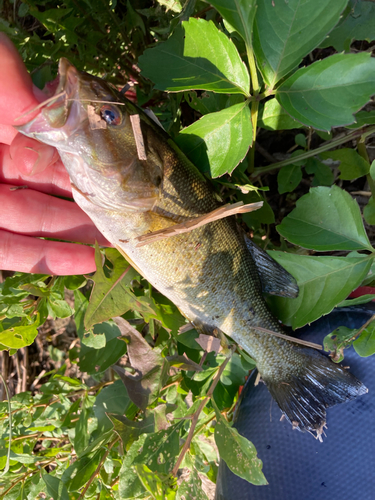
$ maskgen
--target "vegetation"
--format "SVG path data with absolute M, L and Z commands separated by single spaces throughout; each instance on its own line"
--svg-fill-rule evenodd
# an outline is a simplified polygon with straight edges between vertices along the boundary
M 127 94 L 152 110 L 190 159 L 210 178 L 225 201 L 265 202 L 261 210 L 240 216 L 239 222 L 250 229 L 253 238 L 296 278 L 301 292 L 296 300 L 270 296 L 269 305 L 284 324 L 298 328 L 343 305 L 353 289 L 373 282 L 375 250 L 371 243 L 375 221 L 375 168 L 374 155 L 375 109 L 371 97 L 375 92 L 375 60 L 371 55 L 375 33 L 375 2 L 348 0 L 267 1 L 263 0 L 212 0 L 208 3 L 192 0 L 58 0 L 3 0 L 0 28 L 12 38 L 39 88 L 55 77 L 58 58 L 67 56 L 77 67 L 105 78 L 119 86 L 132 85 Z M 57 277 L 16 273 L 0 284 L 0 347 L 20 376 L 20 365 L 32 352 L 34 340 L 41 330 L 53 364 L 51 371 L 37 374 L 33 388 L 12 390 L 10 402 L 0 402 L 0 496 L 6 500 L 43 498 L 64 499 L 207 499 L 201 485 L 202 474 L 215 483 L 217 471 L 217 453 L 211 443 L 215 439 L 220 454 L 234 472 L 255 484 L 267 484 L 254 446 L 230 426 L 234 404 L 253 361 L 231 343 L 221 352 L 193 329 L 189 331 L 178 309 L 149 285 L 114 249 L 96 249 L 98 271 L 92 276 Z M 357 331 L 343 329 L 328 336 L 324 345 L 342 360 L 344 347 L 352 344 L 361 357 L 375 353 L 375 322 Z M 66 318 L 74 314 L 78 339 L 61 348 L 52 345 L 44 326 L 52 318 Z M 191 471 L 184 481 L 177 481 L 179 468 Z M 362 215 L 354 195 L 366 200 Z M 373 300 L 373 294 L 359 300 Z

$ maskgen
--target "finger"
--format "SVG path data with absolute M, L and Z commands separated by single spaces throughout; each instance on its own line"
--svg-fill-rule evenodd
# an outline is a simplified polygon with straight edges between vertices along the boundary
M 0 228 L 19 234 L 51 238 L 77 242 L 93 244 L 97 241 L 101 245 L 110 247 L 109 243 L 97 229 L 86 213 L 82 211 L 76 203 L 49 196 L 31 189 L 14 189 L 10 185 L 0 184 L 0 198 L 2 202 L 2 211 L 0 221 Z
M 0 123 L 0 143 L 10 145 L 18 133 L 16 129 L 13 127 L 9 125 L 1 125 Z
M 0 79 L 0 120 L 2 125 L 21 125 L 29 121 L 38 114 L 40 110 L 31 111 L 38 106 L 40 100 L 43 100 L 41 91 L 34 88 L 31 78 L 21 58 L 13 44 L 4 34 L 0 33 L 0 74 L 7 77 Z M 32 173 L 41 172 L 50 165 L 49 160 L 53 159 L 57 160 L 57 153 L 55 149 L 50 146 L 44 145 L 42 154 L 41 145 L 37 150 L 41 154 L 29 154 L 29 158 L 27 162 L 18 162 L 22 166 L 30 168 L 26 173 Z M 3 129 L 0 138 L 0 142 L 9 143 L 10 136 L 10 130 Z M 28 156 L 29 151 L 24 151 L 21 155 L 21 159 Z M 33 165 L 32 159 L 36 160 Z M 19 159 L 16 154 L 15 159 Z
M 3 75 L 0 79 L 0 114 L 2 124 L 9 125 L 20 125 L 30 120 L 37 112 L 29 115 L 18 121 L 15 120 L 22 114 L 38 105 L 38 101 L 34 94 L 32 80 L 18 52 L 11 41 L 4 33 L 0 33 L 0 74 Z
M 60 159 L 49 168 L 42 172 L 37 173 L 34 175 L 29 175 L 22 173 L 18 168 L 19 164 L 22 171 L 32 170 L 32 165 L 27 166 L 29 153 L 36 154 L 23 148 L 18 151 L 15 158 L 11 157 L 10 152 L 10 146 L 0 144 L 0 182 L 12 184 L 20 186 L 25 184 L 32 188 L 40 191 L 58 196 L 68 197 L 72 196 L 71 191 L 70 180 L 65 168 Z M 32 147 L 35 141 L 30 139 Z
M 42 274 L 61 275 L 84 274 L 93 272 L 96 269 L 94 256 L 94 248 L 82 245 L 76 245 L 72 243 L 63 243 L 35 238 L 11 233 L 6 231 L 0 230 L 0 269 L 14 271 Z
M 20 134 L 18 134 L 12 142 L 9 149 L 10 157 L 14 160 L 14 164 L 21 173 L 30 176 L 43 172 L 46 168 L 52 165 L 59 159 L 59 156 L 56 149 L 52 147 Z

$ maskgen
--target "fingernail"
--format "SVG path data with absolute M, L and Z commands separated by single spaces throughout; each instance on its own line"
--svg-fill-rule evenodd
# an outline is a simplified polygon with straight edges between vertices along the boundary
M 59 157 L 56 149 L 50 146 L 41 144 L 40 146 L 34 147 L 27 146 L 23 149 L 34 152 L 36 154 L 36 158 L 29 172 L 29 175 L 32 176 L 37 174 L 43 171 L 48 167 L 57 161 Z

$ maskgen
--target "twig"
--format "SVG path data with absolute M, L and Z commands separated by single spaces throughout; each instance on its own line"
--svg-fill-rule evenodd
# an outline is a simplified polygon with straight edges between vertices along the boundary
M 62 92 L 56 95 L 55 95 L 48 99 L 42 102 L 30 110 L 27 111 L 22 114 L 15 119 L 16 122 L 25 116 L 41 108 L 42 108 L 50 103 L 55 101 L 60 97 L 64 96 L 65 94 L 65 102 L 67 99 L 66 93 L 67 92 L 63 91 Z
M 231 358 L 232 351 L 230 354 L 224 361 L 220 367 L 209 389 L 205 398 L 201 403 L 197 410 L 194 414 L 187 438 L 182 449 L 175 465 L 172 471 L 172 475 L 176 476 L 179 468 L 185 455 L 189 448 L 192 440 L 194 436 L 194 431 L 198 421 L 201 412 L 207 403 L 210 399 L 219 380 L 227 364 Z
M 372 193 L 369 191 L 352 191 L 351 193 L 352 195 L 356 195 L 370 197 L 372 196 Z
M 309 347 L 319 350 L 323 349 L 322 345 L 306 341 L 284 334 L 272 331 L 262 327 L 257 326 L 253 326 L 250 328 L 252 328 L 259 331 L 270 334 L 283 339 L 289 341 Z
M 12 483 L 10 485 L 7 490 L 1 493 L 1 498 L 4 498 L 9 491 L 11 491 L 19 482 L 23 481 L 27 478 L 29 478 L 38 473 L 40 473 L 40 469 L 41 465 L 44 468 L 51 464 L 56 462 L 57 461 L 62 462 L 66 461 L 70 459 L 70 455 L 65 457 L 64 457 L 56 459 L 57 458 L 53 458 L 50 460 L 45 462 L 41 461 L 35 463 L 36 469 L 36 470 L 31 471 L 29 470 Z
M 57 441 L 59 442 L 67 440 L 67 437 L 62 438 L 58 437 L 42 436 L 42 431 L 40 431 L 40 432 L 28 435 L 24 435 L 18 436 L 13 438 L 13 442 L 25 439 L 33 438 L 37 438 L 38 442 L 40 440 Z
M 239 213 L 245 213 L 257 210 L 262 207 L 263 202 L 259 202 L 243 205 L 243 201 L 238 203 L 225 205 L 205 215 L 190 219 L 180 224 L 176 224 L 167 228 L 163 229 L 139 236 L 135 240 L 139 242 L 135 245 L 138 247 L 163 239 L 171 237 L 176 235 L 185 233 L 214 221 Z
M 22 371 L 22 384 L 21 391 L 24 392 L 27 390 L 28 371 L 29 367 L 29 363 L 28 350 L 27 346 L 25 347 L 20 349 L 21 352 L 23 357 L 23 362 L 21 367 Z
M 364 137 L 360 137 L 357 141 L 357 147 L 359 155 L 369 164 L 371 163 L 368 155 L 365 142 L 365 138 Z M 369 172 L 366 176 L 366 178 L 372 194 L 372 196 L 375 196 L 375 183 L 373 179 L 370 174 Z
M 1 372 L 0 376 L 2 377 L 3 381 L 9 380 L 8 379 L 9 371 L 9 352 L 5 350 L 0 353 L 2 362 L 1 368 Z M 5 383 L 4 381 L 2 385 L 0 394 L 1 396 L 0 400 L 3 401 L 5 398 L 6 395 L 8 400 L 11 399 L 7 395 L 7 388 L 5 387 Z
M 112 447 L 119 441 L 120 437 L 118 436 L 113 442 L 109 444 L 108 448 L 99 463 L 96 469 L 88 481 L 77 500 L 79 500 L 83 499 L 86 492 L 94 480 L 96 476 L 100 473 L 101 468 L 108 455 L 109 454 Z
M 17 384 L 15 392 L 18 394 L 21 392 L 22 384 L 22 375 L 20 362 L 19 357 L 19 352 L 17 351 L 14 356 L 13 358 L 15 362 L 15 364 L 17 375 Z
M 274 157 L 274 156 L 269 153 L 266 149 L 257 142 L 255 144 L 255 149 L 265 158 L 270 162 L 273 163 L 277 163 L 277 161 Z
M 357 331 L 357 332 L 354 336 L 349 339 L 348 342 L 350 342 L 356 339 L 367 327 L 374 319 L 375 321 L 375 314 Z
M 326 151 L 328 151 L 340 145 L 362 136 L 364 138 L 371 134 L 375 132 L 375 126 L 369 126 L 367 127 L 363 127 L 346 134 L 340 134 L 339 136 L 332 140 L 324 142 L 321 146 L 315 149 L 305 152 L 298 156 L 298 161 L 304 160 Z M 291 158 L 263 167 L 256 168 L 250 178 L 254 178 L 258 176 L 280 168 L 287 165 L 290 165 L 295 158 Z

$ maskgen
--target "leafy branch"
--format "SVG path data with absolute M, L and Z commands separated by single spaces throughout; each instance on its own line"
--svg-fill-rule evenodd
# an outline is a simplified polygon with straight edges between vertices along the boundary
M 193 415 L 191 420 L 191 424 L 188 435 L 178 458 L 175 465 L 172 470 L 172 474 L 176 476 L 186 452 L 189 450 L 192 440 L 194 436 L 195 429 L 199 419 L 200 414 L 206 405 L 210 400 L 224 370 L 231 358 L 232 351 L 230 350 L 222 364 L 220 366 L 205 397 L 201 402 L 197 410 Z

